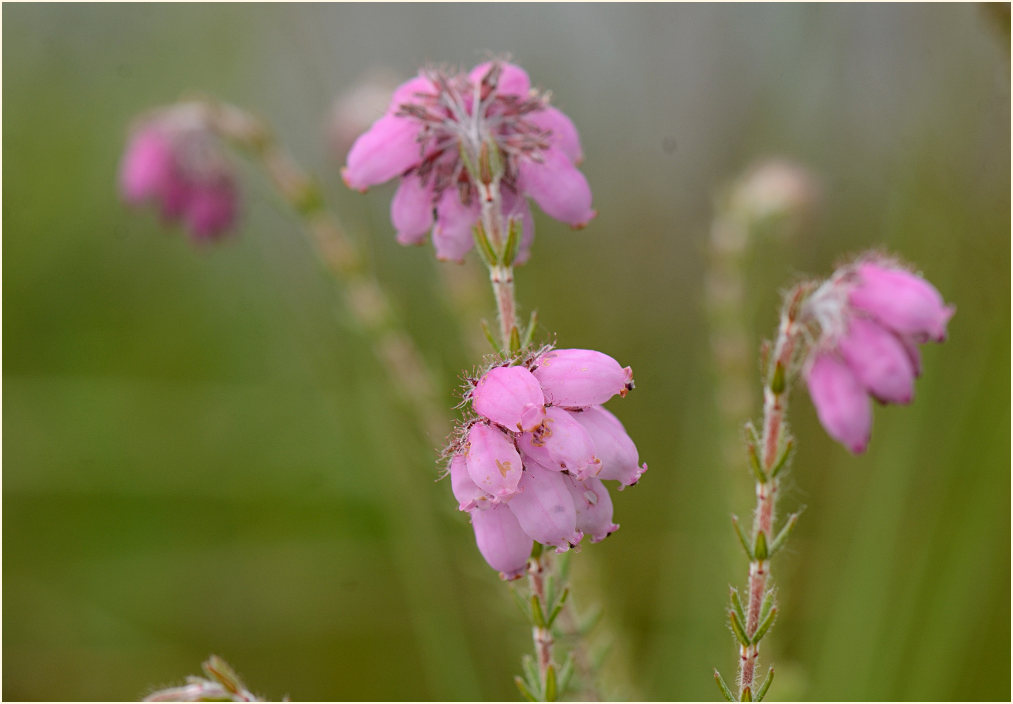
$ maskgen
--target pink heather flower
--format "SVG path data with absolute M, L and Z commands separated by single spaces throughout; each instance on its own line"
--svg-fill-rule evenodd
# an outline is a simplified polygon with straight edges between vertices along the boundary
M 161 111 L 137 127 L 131 135 L 120 168 L 120 192 L 124 200 L 133 205 L 153 204 L 159 208 L 164 220 L 183 223 L 196 241 L 218 238 L 231 227 L 236 219 L 237 199 L 234 175 L 198 114 L 185 105 Z
M 633 388 L 632 373 L 610 357 L 590 350 L 560 350 L 557 358 L 548 350 L 534 354 L 520 364 L 493 367 L 472 383 L 467 399 L 479 417 L 468 422 L 467 431 L 452 452 L 448 469 L 459 510 L 470 512 L 480 550 L 489 564 L 510 579 L 524 572 L 519 555 L 522 545 L 530 552 L 531 540 L 564 551 L 580 543 L 585 534 L 597 543 L 619 528 L 612 520 L 613 506 L 602 479 L 619 480 L 621 487 L 635 484 L 648 466 L 639 464 L 638 450 L 616 417 L 598 405 Z M 537 372 L 548 359 L 550 368 L 558 359 L 560 373 L 546 376 L 566 401 L 565 406 L 550 402 L 550 388 Z M 495 511 L 495 518 L 485 515 Z M 508 513 L 516 523 L 507 520 Z
M 493 501 L 503 499 L 517 493 L 522 473 L 522 463 L 511 438 L 499 429 L 483 423 L 477 423 L 471 427 L 468 436 L 468 448 L 466 456 L 466 465 L 469 476 L 476 485 L 492 497 Z
M 647 464 L 640 465 L 637 448 L 617 417 L 600 406 L 592 406 L 572 415 L 576 421 L 582 425 L 594 442 L 595 454 L 602 464 L 598 475 L 599 479 L 615 480 L 620 482 L 619 490 L 636 484 L 647 469 Z
M 592 350 L 563 349 L 549 351 L 536 360 L 533 373 L 545 391 L 546 399 L 552 404 L 569 407 L 584 407 L 601 404 L 617 394 L 624 396 L 633 386 L 632 370 L 628 367 L 623 368 L 611 357 Z
M 492 176 L 502 197 L 503 217 L 520 219 L 524 229 L 516 260 L 519 264 L 528 258 L 534 230 L 526 198 L 532 198 L 549 215 L 574 227 L 584 227 L 595 215 L 590 188 L 577 166 L 582 156 L 577 130 L 564 114 L 548 105 L 548 98 L 532 89 L 528 75 L 518 66 L 500 61 L 482 63 L 467 74 L 427 70 L 397 88 L 384 114 L 351 145 L 342 174 L 347 186 L 361 191 L 400 176 L 401 182 L 391 205 L 391 218 L 400 244 L 420 244 L 430 231 L 438 259 L 460 262 L 473 245 L 472 228 L 480 219 L 482 199 L 492 198 L 488 185 L 475 182 L 482 150 L 495 149 L 503 171 Z
M 472 393 L 472 404 L 475 411 L 490 420 L 513 430 L 530 431 L 541 426 L 545 413 L 545 399 L 537 379 L 524 366 L 495 367 L 481 378 Z
M 599 479 L 591 478 L 582 481 L 575 478 L 563 475 L 575 506 L 577 520 L 576 525 L 578 530 L 591 537 L 591 542 L 599 542 L 618 530 L 619 526 L 612 522 L 613 508 L 611 498 L 605 486 Z
M 516 579 L 524 573 L 534 542 L 523 530 L 513 512 L 505 505 L 496 505 L 484 510 L 475 510 L 470 512 L 471 519 L 478 548 L 489 565 L 500 572 L 503 579 Z
M 913 399 L 915 378 L 921 374 L 921 362 L 917 344 L 931 340 L 942 341 L 946 335 L 946 326 L 956 309 L 946 305 L 937 290 L 924 279 L 891 260 L 877 255 L 868 255 L 839 270 L 813 293 L 806 303 L 803 314 L 818 325 L 820 336 L 809 355 L 804 374 L 817 414 L 828 433 L 856 454 L 865 451 L 871 431 L 870 396 L 883 403 L 907 404 Z
M 580 478 L 597 476 L 601 469 L 601 461 L 595 454 L 595 445 L 591 436 L 569 411 L 558 407 L 551 407 L 545 410 L 544 422 L 535 431 L 522 434 L 518 440 L 518 446 L 529 458 L 543 467 L 556 471 L 566 471 Z

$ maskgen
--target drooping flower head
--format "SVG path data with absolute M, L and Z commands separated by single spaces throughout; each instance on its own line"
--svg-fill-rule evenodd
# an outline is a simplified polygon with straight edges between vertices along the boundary
M 588 183 L 577 167 L 582 157 L 578 133 L 568 117 L 548 104 L 548 97 L 532 89 L 528 75 L 520 66 L 493 60 L 464 73 L 428 68 L 396 89 L 386 111 L 351 147 L 342 173 L 347 186 L 361 191 L 400 176 L 400 183 L 391 205 L 391 217 L 400 244 L 421 244 L 430 230 L 438 259 L 460 261 L 473 245 L 472 228 L 481 216 L 483 204 L 498 203 L 502 211 L 496 217 L 518 220 L 524 227 L 516 263 L 526 261 L 533 237 L 533 224 L 526 198 L 532 198 L 547 214 L 574 227 L 582 227 L 594 217 Z
M 802 313 L 817 325 L 818 337 L 806 360 L 804 372 L 808 388 L 819 418 L 829 434 L 855 453 L 864 452 L 869 440 L 872 422 L 870 397 L 882 403 L 908 404 L 913 399 L 915 378 L 922 372 L 918 344 L 930 341 L 941 342 L 946 338 L 946 327 L 956 308 L 945 304 L 939 292 L 923 278 L 892 259 L 878 255 L 866 255 L 842 268 L 811 294 Z
M 226 233 L 236 219 L 237 195 L 233 171 L 219 148 L 216 138 L 207 128 L 202 114 L 195 106 L 184 104 L 153 112 L 133 128 L 120 166 L 119 183 L 121 195 L 126 202 L 135 205 L 155 205 L 165 221 L 183 223 L 194 240 L 214 239 Z
M 535 540 L 563 552 L 580 543 L 585 534 L 597 543 L 619 528 L 612 521 L 612 501 L 602 480 L 618 480 L 620 488 L 636 484 L 648 466 L 640 464 L 637 449 L 619 420 L 601 405 L 616 395 L 625 396 L 633 386 L 632 370 L 598 351 L 573 349 L 555 350 L 547 346 L 514 364 L 496 365 L 469 382 L 466 400 L 477 415 L 464 422 L 457 441 L 451 446 L 448 470 L 453 492 L 461 510 L 470 513 L 478 547 L 488 563 L 509 579 L 522 575 Z

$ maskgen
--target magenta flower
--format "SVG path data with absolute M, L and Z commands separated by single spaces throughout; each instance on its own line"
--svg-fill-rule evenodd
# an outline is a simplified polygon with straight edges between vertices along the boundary
M 589 185 L 577 166 L 582 158 L 579 137 L 573 124 L 563 113 L 548 105 L 548 99 L 531 88 L 529 76 L 520 67 L 497 60 L 481 64 L 467 74 L 425 70 L 396 89 L 385 113 L 351 146 L 342 175 L 348 187 L 362 191 L 399 176 L 401 180 L 391 204 L 391 219 L 401 244 L 421 244 L 429 232 L 439 260 L 460 261 L 473 245 L 472 227 L 480 220 L 483 201 L 492 202 L 498 195 L 502 219 L 519 218 L 524 228 L 515 263 L 526 261 L 533 238 L 533 223 L 527 199 L 532 198 L 548 215 L 579 229 L 595 217 Z
M 620 422 L 600 404 L 633 388 L 632 372 L 604 354 L 588 350 L 548 350 L 534 354 L 522 364 L 493 367 L 473 382 L 467 399 L 479 417 L 468 422 L 452 452 L 448 469 L 459 510 L 470 512 L 478 546 L 489 564 L 510 579 L 522 574 L 533 541 L 564 551 L 580 543 L 585 534 L 597 543 L 619 528 L 612 521 L 612 501 L 601 479 L 620 481 L 621 488 L 635 484 L 648 466 L 639 464 L 637 449 Z M 565 401 L 563 406 L 550 400 L 554 394 Z
M 183 107 L 161 111 L 135 129 L 130 137 L 120 168 L 120 192 L 124 200 L 133 205 L 153 204 L 158 207 L 164 220 L 183 223 L 195 240 L 215 239 L 225 233 L 236 220 L 237 197 L 233 172 L 218 149 L 213 136 L 203 127 L 199 116 Z
M 806 305 L 806 312 L 819 326 L 820 336 L 806 362 L 805 377 L 818 417 L 828 433 L 854 453 L 863 453 L 869 441 L 872 420 L 870 397 L 882 403 L 908 404 L 914 397 L 914 381 L 922 371 L 917 344 L 931 340 L 939 342 L 945 340 L 947 323 L 956 309 L 946 305 L 937 290 L 920 276 L 883 257 L 867 256 L 839 270 L 812 295 Z

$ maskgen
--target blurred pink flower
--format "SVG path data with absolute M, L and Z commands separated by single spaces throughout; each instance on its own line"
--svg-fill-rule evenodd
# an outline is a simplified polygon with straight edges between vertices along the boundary
M 589 185 L 577 166 L 582 156 L 578 134 L 570 119 L 547 103 L 547 98 L 532 89 L 528 76 L 520 66 L 493 60 L 476 66 L 470 73 L 449 74 L 439 70 L 425 70 L 396 89 L 385 113 L 355 141 L 348 153 L 343 178 L 349 187 L 361 191 L 399 176 L 402 180 L 391 204 L 391 219 L 401 244 L 420 244 L 430 231 L 438 259 L 460 262 L 473 245 L 472 227 L 480 218 L 482 200 L 491 197 L 476 175 L 490 159 L 500 164 L 499 187 L 504 218 L 518 218 L 524 228 L 516 263 L 527 260 L 533 238 L 533 226 L 527 199 L 534 199 L 547 214 L 574 227 L 584 227 L 595 215 Z
M 493 367 L 473 382 L 468 398 L 479 418 L 468 422 L 448 466 L 453 492 L 460 510 L 470 512 L 479 547 L 486 560 L 507 579 L 521 575 L 525 561 L 519 557 L 523 543 L 529 552 L 533 541 L 564 551 L 579 543 L 586 533 L 596 543 L 619 528 L 612 521 L 612 502 L 601 479 L 618 480 L 621 488 L 635 484 L 648 466 L 640 465 L 637 450 L 619 420 L 599 405 L 615 395 L 624 395 L 633 387 L 632 372 L 604 354 L 588 350 L 547 350 L 534 354 L 522 364 Z M 552 392 L 565 400 L 561 405 L 550 400 Z
M 871 432 L 870 397 L 882 403 L 908 404 L 914 397 L 914 379 L 922 373 L 917 343 L 945 340 L 947 324 L 956 308 L 946 305 L 938 291 L 924 279 L 894 261 L 878 255 L 867 255 L 840 269 L 815 291 L 806 304 L 806 311 L 819 326 L 820 334 L 806 364 L 805 377 L 818 417 L 828 433 L 854 453 L 865 452 Z
M 134 129 L 130 137 L 121 163 L 119 176 L 120 192 L 124 200 L 133 205 L 155 205 L 165 221 L 183 223 L 195 240 L 213 239 L 223 235 L 235 222 L 237 210 L 237 197 L 234 174 L 217 147 L 214 137 L 203 127 L 199 118 L 185 107 L 159 111 Z

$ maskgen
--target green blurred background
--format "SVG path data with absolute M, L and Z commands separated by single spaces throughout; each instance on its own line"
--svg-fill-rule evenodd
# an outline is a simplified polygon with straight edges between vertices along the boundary
M 301 161 L 322 176 L 331 203 L 355 232 L 447 390 L 448 416 L 459 371 L 473 365 L 477 317 L 494 315 L 476 266 L 438 265 L 428 249 L 400 249 L 386 217 L 392 186 L 359 196 L 341 186 L 337 157 L 324 148 L 324 124 L 332 99 L 377 66 L 406 78 L 427 60 L 472 65 L 493 52 L 510 52 L 580 127 L 599 218 L 578 234 L 539 214 L 534 258 L 518 275 L 519 299 L 564 346 L 599 348 L 635 368 L 638 390 L 613 404 L 652 469 L 637 488 L 614 496 L 619 533 L 576 556 L 576 601 L 606 607 L 599 636 L 612 642 L 605 673 L 609 694 L 624 699 L 716 699 L 712 667 L 733 677 L 737 651 L 723 618 L 728 586 L 746 577 L 727 514 L 749 514 L 747 470 L 722 467 L 703 294 L 707 234 L 715 192 L 758 157 L 782 154 L 817 173 L 824 195 L 816 219 L 793 239 L 763 241 L 748 270 L 752 345 L 774 329 L 779 290 L 802 273 L 826 275 L 842 255 L 877 245 L 914 262 L 958 309 L 946 345 L 928 347 L 914 406 L 878 408 L 869 453 L 855 458 L 825 436 L 804 393 L 795 393 L 793 420 L 800 447 L 781 507 L 809 506 L 787 550 L 773 566 L 783 609 L 762 658 L 777 665 L 773 699 L 1006 699 L 1010 693 L 1009 310 L 1010 157 L 1009 20 L 975 5 L 409 5 L 6 5 L 3 9 L 3 697 L 7 699 L 133 699 L 195 672 L 208 653 L 220 653 L 265 696 L 301 699 L 514 699 L 519 657 L 531 647 L 527 631 L 505 588 L 482 560 L 445 484 L 435 484 L 434 439 L 421 440 L 394 401 L 381 370 L 297 228 L 259 173 L 242 164 L 244 215 L 239 237 L 204 249 L 118 202 L 114 178 L 126 130 L 135 113 L 200 89 L 265 115 Z M 462 289 L 465 319 L 448 302 Z

